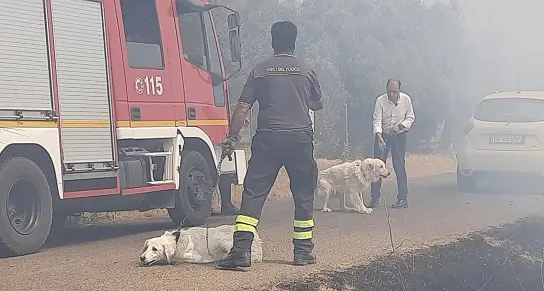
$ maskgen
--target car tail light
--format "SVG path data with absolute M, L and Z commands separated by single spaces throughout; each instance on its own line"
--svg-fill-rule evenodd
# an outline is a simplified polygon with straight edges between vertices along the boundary
M 474 127 L 474 123 L 473 120 L 469 120 L 463 127 L 463 131 L 466 136 Z

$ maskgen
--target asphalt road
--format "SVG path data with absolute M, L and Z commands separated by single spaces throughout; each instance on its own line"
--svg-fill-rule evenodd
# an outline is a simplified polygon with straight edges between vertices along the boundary
M 325 213 L 315 211 L 316 227 L 314 233 L 318 265 L 297 268 L 288 264 L 292 257 L 291 239 L 293 207 L 290 201 L 267 203 L 258 229 L 264 241 L 264 262 L 253 266 L 250 272 L 233 272 L 216 270 L 210 265 L 186 265 L 139 267 L 138 258 L 145 239 L 161 234 L 164 229 L 173 227 L 169 222 L 153 220 L 119 224 L 68 229 L 37 254 L 0 260 L 1 290 L 196 290 L 271 290 L 279 282 L 299 279 L 311 273 L 365 263 L 376 256 L 388 252 L 390 248 L 388 225 L 384 207 L 377 208 L 372 215 L 339 212 Z M 494 187 L 499 191 L 485 191 L 478 193 L 457 193 L 454 175 L 449 174 L 412 180 L 410 184 L 410 209 L 389 210 L 393 236 L 396 245 L 402 244 L 402 248 L 414 248 L 446 242 L 470 232 L 510 222 L 529 215 L 540 215 L 544 206 L 544 194 L 509 190 L 503 186 Z M 384 194 L 388 193 L 388 204 L 394 202 L 396 193 L 390 182 L 384 185 Z M 213 218 L 213 224 L 233 223 L 233 217 Z

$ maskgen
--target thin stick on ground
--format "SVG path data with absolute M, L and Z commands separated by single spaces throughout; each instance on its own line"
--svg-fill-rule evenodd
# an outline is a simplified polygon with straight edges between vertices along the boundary
M 393 240 L 393 236 L 391 224 L 390 219 L 390 215 L 387 208 L 387 194 L 384 200 L 386 201 L 384 201 L 386 205 L 385 204 L 386 215 L 388 226 L 390 242 L 392 249 L 392 253 L 395 254 L 395 248 Z
M 540 272 L 541 278 L 542 288 L 544 291 L 544 259 L 542 255 L 542 251 L 541 254 Z
M 477 290 L 479 291 L 483 291 L 485 287 L 490 283 L 493 278 L 493 276 L 489 276 L 491 277 Z
M 526 291 L 525 290 L 517 273 L 516 272 L 514 267 L 512 263 L 512 260 L 509 260 L 509 263 L 515 276 L 520 287 L 522 291 Z

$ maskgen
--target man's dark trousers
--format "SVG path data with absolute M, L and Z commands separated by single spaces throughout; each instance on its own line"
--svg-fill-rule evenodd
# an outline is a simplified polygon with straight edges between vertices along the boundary
M 407 176 L 405 167 L 406 137 L 407 133 L 404 132 L 397 135 L 389 134 L 383 134 L 383 137 L 386 142 L 386 146 L 384 150 L 380 150 L 379 143 L 377 136 L 375 139 L 374 146 L 374 157 L 381 159 L 385 162 L 387 159 L 389 152 L 391 152 L 393 167 L 397 179 L 398 193 L 397 200 L 406 200 L 408 195 Z M 382 180 L 381 179 L 377 182 L 372 184 L 371 189 L 372 199 L 377 201 L 380 197 L 380 193 Z
M 313 138 L 311 133 L 283 133 L 268 131 L 258 131 L 253 138 L 251 148 L 251 157 L 248 163 L 248 167 L 244 182 L 244 188 L 240 213 L 236 220 L 236 230 L 234 236 L 234 243 L 232 251 L 249 251 L 255 230 L 260 218 L 263 206 L 282 166 L 284 165 L 290 180 L 290 188 L 293 196 L 295 207 L 293 238 L 294 249 L 295 253 L 307 253 L 313 251 L 312 230 L 314 225 L 313 214 L 314 193 L 317 182 L 317 165 L 313 156 Z

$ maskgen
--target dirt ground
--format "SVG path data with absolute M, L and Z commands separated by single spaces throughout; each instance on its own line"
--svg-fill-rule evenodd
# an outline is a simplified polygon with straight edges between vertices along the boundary
M 544 217 L 530 217 L 502 227 L 475 233 L 451 243 L 402 254 L 388 255 L 380 257 L 368 264 L 352 267 L 341 271 L 321 273 L 308 277 L 302 281 L 281 283 L 276 286 L 276 290 L 420 290 L 494 290 L 498 291 L 525 290 L 544 290 L 543 250 L 544 246 Z
M 167 290 L 272 290 L 276 289 L 293 290 L 319 290 L 317 285 L 323 285 L 322 290 L 404 290 L 401 282 L 405 282 L 406 290 L 540 290 L 535 284 L 540 277 L 540 252 L 544 246 L 544 228 L 537 223 L 521 224 L 517 227 L 500 227 L 525 217 L 542 215 L 544 204 L 542 188 L 527 187 L 526 191 L 520 191 L 520 182 L 493 183 L 502 191 L 483 191 L 486 187 L 483 183 L 476 193 L 458 193 L 454 173 L 410 179 L 410 207 L 406 209 L 390 209 L 382 206 L 392 202 L 396 194 L 395 181 L 388 181 L 384 184 L 381 207 L 375 208 L 372 216 L 337 211 L 339 202 L 334 200 L 333 213 L 315 212 L 315 251 L 319 264 L 303 267 L 291 266 L 293 205 L 290 200 L 271 201 L 266 204 L 259 225 L 259 234 L 263 239 L 265 246 L 262 263 L 255 264 L 248 273 L 216 270 L 212 265 L 180 264 L 147 268 L 140 267 L 138 258 L 145 240 L 159 235 L 175 226 L 167 219 L 152 219 L 67 227 L 54 236 L 40 252 L 26 256 L 1 259 L 2 290 L 35 291 L 68 290 L 96 291 L 125 290 L 129 291 L 162 289 Z M 213 216 L 210 222 L 211 226 L 232 224 L 234 217 Z M 491 227 L 499 227 L 495 233 L 489 231 L 483 234 L 494 239 L 476 237 L 472 240 L 467 235 Z M 389 257 L 391 234 L 399 257 Z M 515 284 L 519 276 L 523 289 Z
M 396 196 L 395 181 L 385 181 L 381 207 L 375 208 L 372 216 L 339 211 L 337 199 L 331 207 L 336 211 L 329 213 L 317 211 L 313 215 L 318 226 L 315 230 L 315 251 L 319 264 L 303 267 L 291 266 L 293 205 L 290 200 L 271 201 L 266 204 L 259 224 L 259 234 L 265 243 L 264 262 L 253 265 L 249 273 L 217 271 L 212 265 L 180 264 L 147 268 L 140 267 L 138 258 L 145 240 L 159 235 L 175 226 L 167 219 L 152 219 L 67 227 L 54 236 L 39 253 L 26 256 L 1 259 L 2 290 L 34 291 L 67 290 L 103 291 L 116 290 L 153 290 L 160 286 L 165 290 L 273 290 L 277 286 L 284 290 L 319 290 L 317 285 L 323 285 L 322 290 L 404 290 L 402 281 L 408 290 L 540 290 L 534 283 L 540 276 L 540 253 L 544 239 L 544 228 L 538 224 L 519 224 L 523 227 L 500 227 L 525 217 L 542 215 L 544 204 L 542 188 L 527 187 L 527 192 L 520 190 L 520 181 L 493 183 L 503 191 L 481 191 L 488 187 L 484 185 L 475 193 L 461 193 L 456 190 L 455 173 L 410 179 L 410 208 L 396 210 L 384 207 Z M 470 240 L 466 235 L 490 227 L 499 227 L 496 233 L 484 233 L 488 238 Z M 233 223 L 234 217 L 213 216 L 210 222 L 211 226 Z M 399 257 L 389 257 L 391 234 Z M 514 265 L 508 284 L 503 282 L 511 269 Z M 516 287 L 517 275 L 524 289 Z M 492 274 L 491 283 L 485 284 Z
M 421 155 L 409 154 L 406 158 L 406 166 L 409 178 L 425 177 L 440 174 L 454 172 L 456 167 L 455 155 Z M 96 214 L 84 214 L 83 217 L 74 218 L 70 218 L 69 224 L 80 223 L 86 224 L 89 223 L 106 223 L 111 221 L 130 220 L 146 219 L 154 217 L 168 217 L 166 210 L 151 210 L 141 213 L 137 211 L 100 213 Z M 282 169 L 270 194 L 268 201 L 274 201 L 286 199 L 291 199 L 291 193 L 289 189 L 289 180 L 285 170 Z M 318 159 L 318 169 L 324 169 L 342 162 L 341 160 L 334 160 Z M 233 186 L 233 201 L 238 204 L 241 200 L 242 186 Z M 391 159 L 388 159 L 387 164 L 390 169 L 392 169 Z M 395 179 L 394 175 L 387 180 Z M 216 200 L 214 204 L 216 208 L 218 204 Z

